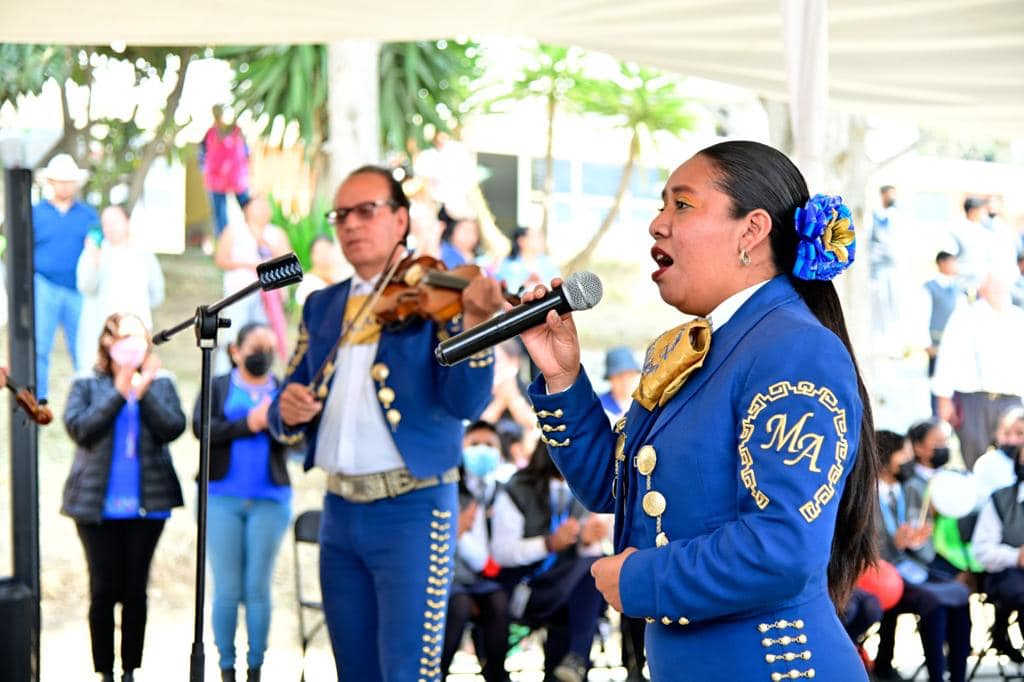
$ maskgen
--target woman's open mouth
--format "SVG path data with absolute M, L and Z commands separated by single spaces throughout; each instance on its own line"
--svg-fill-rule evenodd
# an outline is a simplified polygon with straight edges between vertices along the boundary
M 650 254 L 658 267 L 652 274 L 651 277 L 656 283 L 663 274 L 674 262 L 670 256 L 658 247 L 653 247 Z

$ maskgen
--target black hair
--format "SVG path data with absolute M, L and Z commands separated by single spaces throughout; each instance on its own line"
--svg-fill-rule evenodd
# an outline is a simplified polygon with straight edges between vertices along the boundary
M 515 475 L 524 480 L 536 490 L 538 495 L 546 500 L 549 488 L 551 480 L 564 478 L 551 457 L 547 445 L 542 441 L 538 441 L 532 454 L 529 463 Z
M 930 432 L 940 426 L 941 422 L 936 417 L 932 417 L 914 423 L 908 431 L 906 437 L 915 445 L 923 442 Z
M 965 214 L 972 210 L 985 207 L 988 203 L 987 199 L 972 196 L 966 198 L 963 204 L 963 209 Z
M 874 430 L 870 399 L 863 381 L 850 340 L 838 295 L 831 281 L 805 281 L 792 275 L 799 241 L 794 222 L 796 209 L 807 202 L 810 195 L 805 181 L 798 169 L 785 155 L 770 146 L 750 141 L 730 141 L 716 144 L 698 153 L 712 162 L 717 172 L 716 186 L 731 198 L 733 218 L 739 218 L 756 209 L 763 209 L 770 215 L 772 222 L 769 240 L 775 266 L 779 272 L 784 273 L 819 322 L 838 336 L 848 352 L 854 367 L 863 413 L 860 429 L 858 452 L 841 497 L 832 543 L 828 572 L 829 592 L 838 609 L 843 609 L 860 574 L 878 559 L 875 518 L 877 505 L 877 459 L 874 455 Z
M 875 432 L 876 450 L 875 457 L 880 470 L 886 469 L 889 465 L 894 455 L 904 447 L 906 440 L 904 435 L 888 430 L 880 430 Z
M 260 322 L 251 322 L 242 326 L 239 330 L 234 340 L 231 345 L 237 348 L 241 347 L 247 337 L 257 329 L 263 329 L 272 330 L 268 324 Z M 229 359 L 233 368 L 238 366 L 229 352 Z
M 451 243 L 452 238 L 456 228 L 461 222 L 473 222 L 477 223 L 478 229 L 476 243 L 472 250 L 476 255 L 480 255 L 481 250 L 481 240 L 479 230 L 479 223 L 475 218 L 467 217 L 463 218 L 453 217 L 445 213 L 448 219 L 447 221 L 439 215 L 439 219 L 445 224 L 439 241 Z
M 378 176 L 386 181 L 389 189 L 389 199 L 399 207 L 403 207 L 408 210 L 410 207 L 410 201 L 406 195 L 402 186 L 391 170 L 380 166 L 372 165 L 364 165 L 351 172 L 346 178 L 349 179 L 359 175 L 369 174 Z
M 491 432 L 500 438 L 500 434 L 495 425 L 488 421 L 482 419 L 471 423 L 464 430 L 464 434 L 467 434 L 473 431 L 484 430 Z
M 521 253 L 519 242 L 521 238 L 528 234 L 529 228 L 525 226 L 517 226 L 513 231 L 509 255 L 509 258 L 516 259 L 520 257 Z
M 936 266 L 947 260 L 956 258 L 957 256 L 947 251 L 941 250 L 936 254 L 935 260 Z

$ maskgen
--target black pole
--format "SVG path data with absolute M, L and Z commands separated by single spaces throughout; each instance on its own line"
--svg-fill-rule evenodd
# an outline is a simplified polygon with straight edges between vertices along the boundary
M 29 599 L 17 612 L 25 616 L 0 624 L 0 632 L 6 627 L 11 628 L 12 642 L 19 642 L 18 651 L 10 651 L 11 679 L 20 682 L 37 682 L 39 677 L 40 601 L 40 567 L 38 489 L 38 426 L 19 412 L 15 402 L 11 399 L 10 430 L 13 581 Z M 6 169 L 5 174 L 5 231 L 8 238 L 7 258 L 9 363 L 12 379 L 33 390 L 36 384 L 34 331 L 35 327 L 33 275 L 34 271 L 34 243 L 31 200 L 32 172 L 26 169 Z
M 292 253 L 260 264 L 257 268 L 258 280 L 239 291 L 208 306 L 199 306 L 194 316 L 155 334 L 152 341 L 158 345 L 168 341 L 174 334 L 193 326 L 197 346 L 201 352 L 200 413 L 200 454 L 197 502 L 197 550 L 196 554 L 194 634 L 190 660 L 190 682 L 203 682 L 205 672 L 204 631 L 205 575 L 210 444 L 210 426 L 212 406 L 212 356 L 217 344 L 218 329 L 230 327 L 230 320 L 219 317 L 219 312 L 231 304 L 260 290 L 270 290 L 301 281 L 302 271 L 296 256 Z
M 191 653 L 190 682 L 201 682 L 204 678 L 205 657 L 203 640 L 204 635 L 205 573 L 210 442 L 211 434 L 210 427 L 212 400 L 211 392 L 212 376 L 212 355 L 215 348 L 218 328 L 229 326 L 230 320 L 221 321 L 216 312 L 211 313 L 207 307 L 200 307 L 197 311 L 195 321 L 196 342 L 201 351 L 200 434 L 200 453 L 197 512 L 197 541 L 194 639 Z

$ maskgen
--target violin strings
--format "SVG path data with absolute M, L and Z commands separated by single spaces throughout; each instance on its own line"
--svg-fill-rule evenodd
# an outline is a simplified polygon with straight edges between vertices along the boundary
M 354 329 L 359 328 L 366 316 L 376 305 L 382 295 L 384 290 L 390 283 L 403 259 L 395 259 L 399 248 L 405 246 L 404 241 L 396 243 L 389 256 L 390 266 L 378 282 L 372 293 L 362 304 L 347 326 L 343 327 L 342 332 L 331 350 L 309 384 L 309 389 L 314 390 L 317 385 L 330 378 L 326 368 L 330 367 L 330 375 L 334 371 L 336 355 L 340 347 L 345 344 Z

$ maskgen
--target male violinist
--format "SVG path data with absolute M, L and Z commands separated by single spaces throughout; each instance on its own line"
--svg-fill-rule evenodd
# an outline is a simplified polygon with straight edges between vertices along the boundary
M 409 227 L 409 200 L 388 170 L 368 165 L 355 171 L 338 188 L 330 218 L 344 254 L 355 270 L 354 277 L 310 295 L 304 306 L 297 345 L 287 370 L 284 389 L 268 410 L 269 430 L 281 441 L 307 441 L 306 469 L 316 465 L 328 473 L 320 537 L 320 576 L 325 614 L 339 678 L 364 682 L 410 682 L 441 679 L 440 662 L 456 535 L 458 466 L 461 459 L 462 420 L 475 420 L 490 400 L 493 377 L 493 351 L 487 351 L 451 368 L 438 365 L 433 350 L 441 340 L 490 318 L 503 304 L 499 283 L 482 276 L 471 281 L 462 293 L 463 313 L 446 326 L 421 320 L 396 330 L 381 327 L 364 304 L 388 266 L 403 253 L 394 246 L 404 239 Z M 343 327 L 350 330 L 331 358 Z

